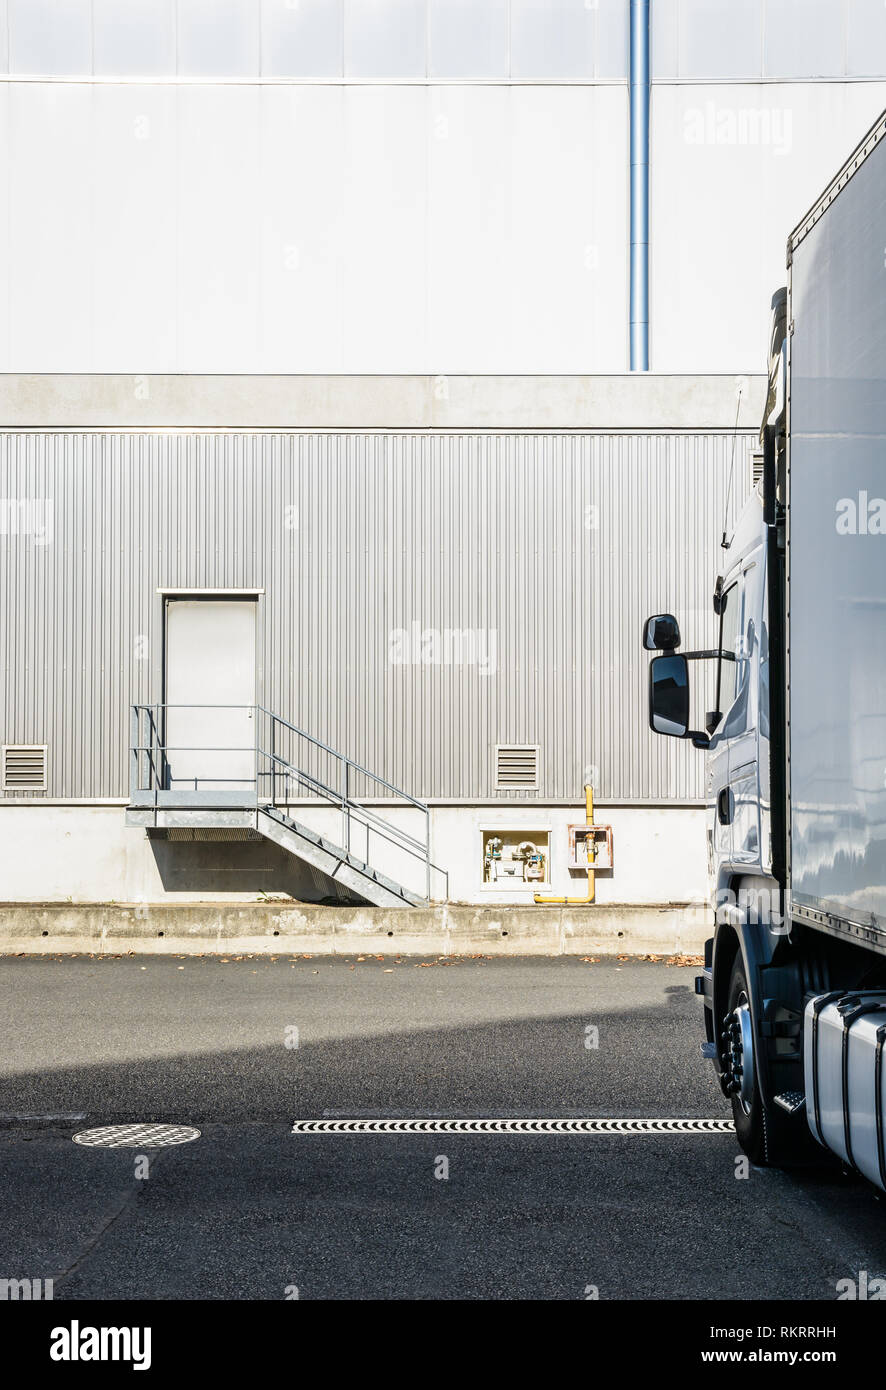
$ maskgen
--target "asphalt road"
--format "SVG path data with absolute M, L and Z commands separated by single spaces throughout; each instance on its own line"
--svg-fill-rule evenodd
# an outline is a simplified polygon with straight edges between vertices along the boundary
M 733 1134 L 636 1136 L 291 1135 L 297 1117 L 728 1117 L 710 1065 L 700 1059 L 701 1018 L 691 968 L 644 962 L 514 959 L 299 959 L 275 958 L 0 959 L 0 1011 L 5 1022 L 0 1077 L 0 1278 L 53 1278 L 56 1298 L 283 1299 L 297 1287 L 300 1298 L 580 1299 L 596 1288 L 601 1299 L 834 1299 L 840 1278 L 886 1275 L 886 1199 L 827 1165 L 789 1174 L 755 1168 L 740 1178 Z M 166 1120 L 199 1126 L 198 1141 L 161 1151 L 87 1148 L 70 1142 L 73 1133 L 103 1123 Z

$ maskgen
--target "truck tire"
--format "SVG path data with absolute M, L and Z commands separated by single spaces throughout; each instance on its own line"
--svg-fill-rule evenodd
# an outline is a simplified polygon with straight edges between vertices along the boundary
M 825 1153 L 812 1137 L 803 1117 L 789 1117 L 784 1111 L 764 1104 L 760 1090 L 757 1051 L 758 1039 L 750 1007 L 750 997 L 743 960 L 739 952 L 733 964 L 727 998 L 727 1014 L 724 1030 L 726 1038 L 723 1049 L 724 1072 L 734 1071 L 738 1087 L 731 1097 L 735 1129 L 741 1148 L 755 1165 L 782 1167 L 819 1165 L 828 1161 Z
M 740 951 L 733 964 L 728 991 L 722 1055 L 725 1073 L 732 1075 L 734 1090 L 731 1096 L 734 1124 L 741 1148 L 754 1164 L 763 1165 L 774 1161 L 767 1151 L 767 1119 L 759 1088 L 756 1063 L 756 1033 L 750 1007 L 750 996 Z

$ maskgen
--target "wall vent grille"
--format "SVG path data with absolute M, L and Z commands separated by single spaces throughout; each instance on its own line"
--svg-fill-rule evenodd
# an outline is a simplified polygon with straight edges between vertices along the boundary
M 495 751 L 495 785 L 497 790 L 539 789 L 539 745 L 497 745 Z
M 2 746 L 2 791 L 11 793 L 35 791 L 45 791 L 47 787 L 47 745 L 7 744 Z

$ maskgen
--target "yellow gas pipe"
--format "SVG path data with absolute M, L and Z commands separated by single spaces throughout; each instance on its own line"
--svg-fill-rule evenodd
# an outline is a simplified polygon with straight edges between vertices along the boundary
M 589 865 L 587 871 L 588 885 L 586 897 L 545 897 L 538 894 L 534 894 L 534 903 L 539 904 L 568 905 L 580 905 L 593 903 L 595 899 L 595 871 L 593 865 L 596 855 L 596 849 L 593 837 L 590 837 L 587 846 Z M 591 825 L 593 821 L 593 788 L 590 784 L 586 784 L 584 789 L 586 798 L 586 824 Z

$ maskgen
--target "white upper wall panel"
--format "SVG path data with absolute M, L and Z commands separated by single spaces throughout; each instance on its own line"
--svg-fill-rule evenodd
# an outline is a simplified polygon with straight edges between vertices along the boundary
M 344 63 L 346 76 L 358 78 L 384 76 L 391 78 L 414 78 L 424 76 L 426 71 L 426 0 L 344 0 Z
M 844 32 L 846 13 L 843 5 L 833 0 L 781 0 L 767 6 L 763 51 L 765 76 L 781 78 L 831 77 L 842 75 L 845 71 Z M 886 76 L 886 57 L 882 68 Z
M 253 76 L 259 72 L 261 24 L 261 7 L 255 0 L 177 0 L 177 70 L 180 75 L 215 77 L 220 73 L 230 76 Z
M 288 371 L 305 372 L 311 359 L 340 363 L 343 359 L 345 313 L 344 278 L 341 250 L 352 217 L 341 172 L 345 137 L 346 104 L 340 87 L 267 87 L 261 94 L 260 173 L 263 196 L 260 210 L 261 248 L 260 318 L 262 326 L 261 359 L 263 371 L 274 361 L 286 362 Z M 359 234 L 362 219 L 358 215 L 350 233 Z
M 0 0 L 0 71 L 45 76 L 232 78 L 391 80 L 558 80 L 625 79 L 628 71 L 628 0 Z M 7 54 L 7 33 L 11 40 L 11 56 Z
M 586 4 L 584 0 L 511 0 L 511 72 L 514 77 L 538 77 L 552 79 L 591 79 L 594 74 L 594 44 L 595 22 L 594 6 Z
M 178 354 L 184 370 L 199 357 L 207 361 L 207 372 L 225 371 L 224 363 L 237 355 L 244 361 L 257 361 L 261 352 L 261 232 L 264 198 L 274 192 L 263 187 L 259 167 L 261 89 L 253 86 L 234 88 L 216 86 L 204 87 L 189 86 L 178 90 L 178 124 L 177 255 L 168 266 L 167 283 L 175 282 L 178 308 Z M 162 217 L 162 203 L 153 215 Z
M 8 115 L 9 250 L 0 270 L 9 311 L 0 369 L 44 372 L 474 372 L 554 373 L 624 371 L 627 306 L 627 99 L 624 87 L 300 86 L 23 83 L 3 86 Z
M 578 81 L 627 78 L 629 0 L 0 0 L 0 70 L 6 71 L 8 33 L 10 71 L 21 74 L 154 77 L 388 80 L 515 80 Z M 884 59 L 883 0 L 651 0 L 653 76 L 659 79 L 742 80 L 882 75 Z
M 482 78 L 506 78 L 508 74 L 508 47 L 509 7 L 508 0 L 429 0 L 429 26 L 428 47 L 431 77 L 447 79 Z
M 58 0 L 4 0 L 0 18 L 5 18 L 2 41 L 4 52 L 8 43 L 10 67 L 13 72 L 49 75 L 92 72 L 92 0 L 67 0 L 67 4 L 59 4 Z
M 849 73 L 876 77 L 882 76 L 886 67 L 886 4 L 881 0 L 852 0 L 847 18 L 847 64 Z
M 740 79 L 810 80 L 816 78 L 883 76 L 886 71 L 886 8 L 882 0 L 651 0 L 652 73 L 654 78 L 699 80 Z
M 805 84 L 655 85 L 652 93 L 650 199 L 650 365 L 655 372 L 755 372 L 762 369 L 768 340 L 770 295 L 784 283 L 787 236 L 886 105 L 885 83 Z
M 10 361 L 10 311 L 9 298 L 10 278 L 7 267 L 10 263 L 10 242 L 11 224 L 9 215 L 10 177 L 11 168 L 7 165 L 6 177 L 0 177 L 0 361 Z M 0 83 L 0 149 L 8 150 L 10 142 L 10 88 Z
M 427 364 L 432 356 L 426 291 L 432 274 L 428 265 L 428 231 L 436 211 L 427 198 L 430 143 L 428 89 L 413 86 L 389 87 L 343 88 L 344 145 L 336 160 L 341 177 L 344 206 L 337 249 L 342 288 L 341 371 L 357 371 L 359 362 L 379 364 L 369 370 L 402 371 L 407 360 L 421 360 Z M 300 334 L 299 356 L 306 361 L 311 353 L 310 332 Z
M 629 0 L 598 0 L 595 7 L 596 15 L 595 64 L 597 77 L 603 79 L 624 79 L 629 73 Z
M 83 168 L 91 206 L 91 258 L 86 264 L 92 309 L 91 317 L 93 337 L 88 349 L 93 363 L 108 355 L 103 345 L 113 345 L 113 353 L 135 364 L 146 354 L 176 357 L 179 331 L 177 308 L 178 291 L 170 285 L 170 276 L 178 261 L 179 219 L 162 211 L 175 209 L 175 172 L 180 141 L 177 122 L 178 94 L 173 86 L 96 86 L 91 95 L 92 137 L 88 164 Z M 16 103 L 22 89 L 13 88 Z
M 101 272 L 96 261 L 92 167 L 92 121 L 94 89 L 84 84 L 16 84 L 8 88 L 7 170 L 9 206 L 9 243 L 3 269 L 8 295 L 8 348 L 11 360 L 91 362 L 92 350 L 95 276 Z
M 650 10 L 651 73 L 653 80 L 658 78 L 667 79 L 675 78 L 679 71 L 679 0 L 654 0 Z
M 679 19 L 678 48 L 681 74 L 711 78 L 754 77 L 760 73 L 764 0 L 681 0 Z
M 95 74 L 109 76 L 170 76 L 176 74 L 176 0 L 93 0 L 93 57 Z M 65 0 L 56 0 L 56 8 L 62 7 Z
M 627 98 L 623 88 L 510 89 L 436 89 L 432 94 L 429 224 L 428 298 L 431 354 L 442 370 L 460 370 L 473 360 L 498 361 L 502 372 L 541 371 L 572 372 L 580 362 L 596 363 L 589 371 L 626 369 L 628 199 L 626 162 Z
M 275 78 L 341 78 L 343 71 L 342 0 L 299 0 L 294 6 L 291 0 L 261 0 L 261 71 L 263 76 Z M 257 8 L 258 0 L 252 0 L 253 6 Z

